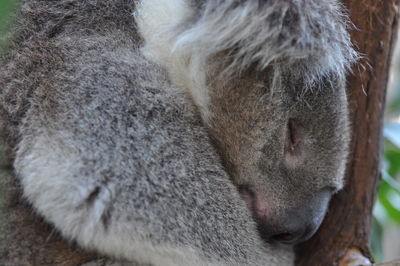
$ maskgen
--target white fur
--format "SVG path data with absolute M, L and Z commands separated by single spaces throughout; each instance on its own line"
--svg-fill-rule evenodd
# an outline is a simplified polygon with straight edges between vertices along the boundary
M 273 63 L 279 68 L 279 62 L 283 60 L 283 69 L 291 68 L 291 73 L 305 81 L 305 87 L 311 89 L 317 86 L 323 78 L 333 75 L 343 77 L 350 64 L 357 58 L 357 53 L 353 50 L 349 36 L 346 31 L 348 21 L 341 8 L 336 2 L 331 1 L 320 7 L 329 7 L 329 17 L 324 17 L 325 24 L 318 25 L 320 18 L 315 10 L 302 10 L 300 2 L 293 1 L 297 6 L 300 13 L 299 27 L 294 31 L 293 36 L 287 36 L 283 41 L 280 34 L 289 26 L 283 23 L 284 17 L 290 6 L 287 1 L 272 1 L 268 5 L 260 6 L 254 1 L 243 2 L 238 8 L 237 1 L 233 0 L 210 2 L 206 3 L 206 10 L 194 12 L 189 0 L 142 0 L 135 15 L 140 33 L 144 39 L 143 53 L 150 59 L 166 68 L 169 72 L 171 80 L 175 85 L 185 88 L 189 91 L 200 110 L 205 121 L 209 121 L 209 92 L 206 85 L 209 58 L 224 51 L 224 56 L 228 59 L 224 73 L 227 79 L 250 65 L 257 63 L 261 71 Z M 320 26 L 324 28 L 321 36 L 315 36 L 311 33 L 313 26 Z M 280 18 L 274 18 L 278 12 Z M 317 0 L 313 5 L 319 6 Z M 195 15 L 199 17 L 194 20 Z
M 206 60 L 201 56 L 197 56 L 175 47 L 177 40 L 177 32 L 184 30 L 182 23 L 193 16 L 193 11 L 188 4 L 188 0 L 142 0 L 138 6 L 135 16 L 139 31 L 145 42 L 141 52 L 149 59 L 161 65 L 167 69 L 169 73 L 171 81 L 178 86 L 187 89 L 190 93 L 194 101 L 200 109 L 202 116 L 205 121 L 209 121 L 209 94 L 205 82 L 205 76 L 203 60 Z

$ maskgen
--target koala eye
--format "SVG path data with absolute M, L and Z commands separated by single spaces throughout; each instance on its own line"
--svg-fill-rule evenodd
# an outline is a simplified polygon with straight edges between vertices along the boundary
M 286 153 L 287 153 L 292 156 L 297 156 L 299 155 L 302 142 L 303 138 L 303 129 L 300 123 L 294 119 L 290 119 L 288 120 L 287 129 L 287 138 L 285 147 Z

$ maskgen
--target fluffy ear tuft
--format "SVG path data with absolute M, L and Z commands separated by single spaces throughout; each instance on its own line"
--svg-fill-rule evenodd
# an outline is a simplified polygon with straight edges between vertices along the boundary
M 293 77 L 301 79 L 307 88 L 312 88 L 323 80 L 344 76 L 349 67 L 358 57 L 351 43 L 348 31 L 350 22 L 342 7 L 336 0 L 209 0 L 205 1 L 191 0 L 143 0 L 136 16 L 138 27 L 145 41 L 144 52 L 155 61 L 165 66 L 169 71 L 173 81 L 179 85 L 190 89 L 192 94 L 200 108 L 207 109 L 208 95 L 205 84 L 208 60 L 219 54 L 223 54 L 226 61 L 225 75 L 230 76 L 256 64 L 261 71 L 272 64 L 278 68 L 289 69 Z
M 235 72 L 257 63 L 261 70 L 273 63 L 283 61 L 288 68 L 292 65 L 301 66 L 303 73 L 307 75 L 310 82 L 314 81 L 332 73 L 344 75 L 349 65 L 358 57 L 352 46 L 348 32 L 349 21 L 347 16 L 337 1 L 329 0 L 249 0 L 245 1 L 237 0 L 214 0 L 203 3 L 200 15 L 197 20 L 184 30 L 178 33 L 172 50 L 193 57 L 208 57 L 225 51 L 230 62 L 226 72 Z

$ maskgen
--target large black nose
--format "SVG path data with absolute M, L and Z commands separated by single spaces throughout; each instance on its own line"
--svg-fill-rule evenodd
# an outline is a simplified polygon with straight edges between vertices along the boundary
M 266 220 L 258 220 L 258 228 L 263 238 L 268 242 L 276 242 L 293 245 L 304 241 L 308 239 L 316 232 L 322 221 L 325 215 L 331 195 L 330 189 L 323 189 L 297 206 L 277 213 L 274 217 L 270 217 Z

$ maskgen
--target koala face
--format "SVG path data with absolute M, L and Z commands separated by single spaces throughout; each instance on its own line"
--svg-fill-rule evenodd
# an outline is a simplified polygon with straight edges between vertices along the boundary
M 240 77 L 227 81 L 211 81 L 211 132 L 226 169 L 242 195 L 258 225 L 261 236 L 267 241 L 294 244 L 308 239 L 317 229 L 322 221 L 332 194 L 342 187 L 349 140 L 347 101 L 343 80 L 327 81 L 313 89 L 306 89 L 303 80 L 292 77 L 284 67 L 276 66 L 263 71 L 250 70 Z
M 153 60 L 167 69 L 172 83 L 178 87 L 185 88 L 192 98 L 209 130 L 227 171 L 238 188 L 259 226 L 261 235 L 268 241 L 276 241 L 291 244 L 300 242 L 310 237 L 320 225 L 332 194 L 342 187 L 349 138 L 347 114 L 347 102 L 343 80 L 348 68 L 359 57 L 352 47 L 348 31 L 348 20 L 337 1 L 284 1 L 280 0 L 264 1 L 220 0 L 208 1 L 188 0 L 180 2 L 178 14 L 166 15 L 163 22 L 155 23 L 145 23 L 145 17 L 159 17 L 150 13 L 151 0 L 141 7 L 145 15 L 137 17 L 139 31 L 144 38 L 145 46 L 143 50 Z M 176 6 L 165 7 L 163 12 L 178 10 Z M 162 1 L 168 6 L 175 1 Z

